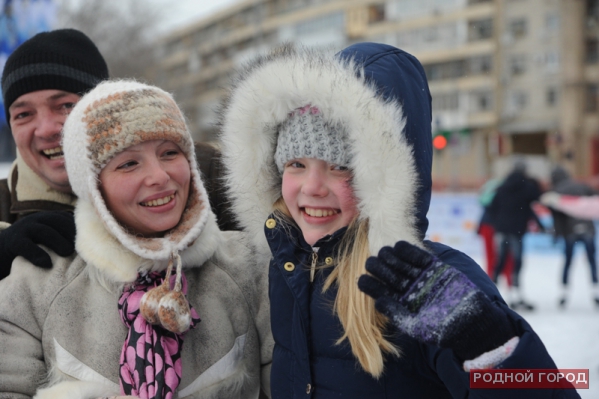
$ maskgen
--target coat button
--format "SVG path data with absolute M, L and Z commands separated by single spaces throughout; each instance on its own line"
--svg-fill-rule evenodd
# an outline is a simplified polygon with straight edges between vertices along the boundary
M 266 222 L 266 226 L 267 228 L 272 229 L 276 226 L 276 222 L 275 219 L 271 218 L 269 218 Z
M 310 394 L 312 392 L 312 388 L 311 384 L 307 384 L 306 391 L 307 394 Z
M 284 269 L 289 272 L 290 272 L 294 271 L 295 267 L 295 265 L 294 264 L 290 262 L 286 262 L 284 265 Z
M 333 258 L 331 257 L 326 257 L 325 260 L 325 264 L 328 265 L 332 265 L 333 263 Z

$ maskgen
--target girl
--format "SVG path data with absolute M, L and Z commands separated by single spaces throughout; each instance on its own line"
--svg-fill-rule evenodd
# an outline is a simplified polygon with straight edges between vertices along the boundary
M 262 373 L 267 393 L 271 346 L 264 272 L 254 264 L 240 233 L 219 231 L 196 165 L 193 143 L 182 114 L 170 95 L 158 88 L 131 81 L 106 81 L 89 92 L 74 108 L 65 125 L 63 142 L 67 171 L 78 202 L 75 210 L 77 255 L 64 259 L 52 253 L 53 269 L 41 269 L 18 257 L 11 274 L 0 285 L 0 397 L 70 398 L 77 399 L 121 395 L 143 398 L 258 398 Z
M 251 234 L 256 251 L 270 259 L 269 282 L 272 330 L 275 342 L 271 380 L 272 398 L 441 398 L 475 396 L 470 390 L 468 370 L 476 368 L 556 368 L 538 337 L 523 319 L 507 307 L 483 270 L 465 255 L 444 245 L 423 240 L 428 224 L 426 217 L 431 193 L 431 100 L 423 68 L 413 56 L 385 44 L 364 43 L 351 46 L 335 56 L 287 46 L 259 59 L 240 72 L 221 114 L 223 151 L 233 209 L 242 226 Z M 509 391 L 510 397 L 552 397 L 553 391 Z M 484 392 L 490 397 L 506 396 L 503 390 Z

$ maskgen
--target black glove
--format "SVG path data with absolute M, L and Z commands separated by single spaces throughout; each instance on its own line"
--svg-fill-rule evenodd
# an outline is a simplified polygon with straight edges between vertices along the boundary
M 50 257 L 38 244 L 46 246 L 61 256 L 69 256 L 74 252 L 75 228 L 74 216 L 71 212 L 61 211 L 62 212 L 39 212 L 23 217 L 6 229 L 0 232 L 0 279 L 8 276 L 13 260 L 18 256 L 22 256 L 35 265 L 44 268 L 52 268 L 52 263 Z
M 462 273 L 425 251 L 404 241 L 399 241 L 394 248 L 386 247 L 381 249 L 377 257 L 370 257 L 366 263 L 366 269 L 374 276 L 364 275 L 359 278 L 358 285 L 361 290 L 376 300 L 375 305 L 377 310 L 388 317 L 389 321 L 401 331 L 419 341 L 445 348 L 450 348 L 460 360 L 472 360 L 484 353 L 499 347 L 515 336 L 515 331 L 503 310 L 497 306 Z

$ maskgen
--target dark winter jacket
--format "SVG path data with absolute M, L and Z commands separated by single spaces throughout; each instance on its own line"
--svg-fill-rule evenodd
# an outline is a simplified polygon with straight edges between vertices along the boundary
M 16 162 L 11 171 L 10 188 L 8 179 L 0 179 L 0 222 L 14 223 L 18 219 L 33 212 L 67 210 L 72 211 L 75 200 L 74 196 L 57 192 L 51 189 L 20 160 Z M 195 148 L 197 160 L 206 189 L 209 195 L 210 203 L 213 211 L 217 216 L 217 220 L 221 230 L 238 230 L 237 225 L 230 211 L 230 206 L 225 193 L 222 180 L 222 169 L 220 151 L 212 145 L 205 143 L 196 143 Z M 27 194 L 20 195 L 19 188 Z M 20 173 L 24 171 L 24 177 Z
M 575 235 L 595 235 L 594 221 L 590 220 L 579 219 L 568 215 L 552 208 L 550 208 L 553 217 L 554 225 L 554 235 L 564 237 Z M 586 196 L 595 195 L 596 193 L 592 188 L 585 184 L 573 180 L 569 174 L 565 169 L 558 167 L 552 171 L 551 177 L 552 185 L 552 190 L 560 194 L 576 196 Z
M 519 170 L 515 170 L 508 175 L 502 184 L 498 187 L 495 195 L 488 209 L 490 216 L 491 223 L 497 232 L 507 234 L 513 234 L 518 236 L 522 236 L 526 233 L 529 220 L 532 219 L 538 222 L 538 218 L 531 206 L 533 202 L 538 200 L 541 194 L 541 190 L 537 181 L 526 176 L 524 172 Z
M 362 370 L 347 342 L 334 344 L 342 335 L 342 327 L 332 308 L 337 291 L 333 286 L 323 294 L 322 283 L 335 265 L 336 248 L 345 228 L 316 242 L 318 265 L 332 265 L 319 270 L 312 285 L 308 278 L 313 252 L 294 223 L 272 218 L 273 203 L 281 197 L 281 179 L 273 160 L 278 126 L 292 110 L 310 103 L 318 107 L 324 118 L 343 127 L 351 144 L 352 182 L 361 216 L 369 219 L 368 239 L 371 254 L 377 254 L 381 247 L 405 240 L 429 250 L 448 264 L 461 270 L 506 312 L 521 340 L 514 353 L 498 366 L 504 368 L 556 368 L 554 363 L 537 335 L 522 318 L 507 307 L 493 284 L 479 266 L 463 253 L 443 245 L 423 240 L 428 224 L 426 217 L 431 195 L 431 100 L 423 68 L 413 56 L 388 45 L 369 43 L 352 45 L 335 57 L 300 49 L 284 48 L 249 65 L 234 84 L 222 114 L 223 158 L 234 212 L 243 228 L 250 232 L 257 252 L 270 259 L 269 290 L 271 309 L 271 326 L 275 343 L 271 381 L 271 391 L 274 399 L 309 398 L 444 398 L 507 397 L 504 390 L 470 390 L 468 374 L 452 351 L 420 343 L 393 330 L 389 330 L 390 338 L 402 351 L 402 358 L 387 357 L 382 377 L 378 381 Z M 574 391 L 527 390 L 509 392 L 509 398 L 579 397 Z
M 271 326 L 275 343 L 271 376 L 271 393 L 273 398 L 353 398 L 357 399 L 426 398 L 504 398 L 506 391 L 469 390 L 469 376 L 451 350 L 423 344 L 405 335 L 390 330 L 391 341 L 402 349 L 401 359 L 387 357 L 384 374 L 378 381 L 361 369 L 346 340 L 340 345 L 334 344 L 343 334 L 342 325 L 331 309 L 337 292 L 334 288 L 322 293 L 323 284 L 332 268 L 319 269 L 311 285 L 309 281 L 309 266 L 312 260 L 312 248 L 305 242 L 298 228 L 277 223 L 274 229 L 264 228 L 274 258 L 269 264 L 269 294 L 271 302 Z M 443 244 L 424 241 L 425 247 L 445 262 L 464 272 L 469 278 L 507 313 L 520 338 L 520 342 L 514 353 L 498 367 L 502 368 L 556 368 L 555 364 L 536 334 L 525 320 L 506 306 L 495 286 L 480 267 L 468 256 Z M 319 265 L 324 266 L 328 257 L 335 261 L 336 247 L 344 230 L 340 230 L 331 236 L 326 237 L 317 242 Z M 509 391 L 509 398 L 554 398 L 553 393 L 546 390 Z M 567 397 L 578 397 L 576 393 L 564 391 Z M 289 271 L 288 261 L 296 266 Z

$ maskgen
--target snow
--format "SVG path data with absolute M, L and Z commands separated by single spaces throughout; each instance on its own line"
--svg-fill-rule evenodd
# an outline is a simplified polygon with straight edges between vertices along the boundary
M 521 278 L 521 285 L 527 300 L 535 305 L 536 309 L 530 312 L 524 311 L 519 312 L 530 324 L 540 337 L 559 368 L 574 369 L 589 369 L 589 389 L 578 389 L 579 393 L 583 399 L 599 398 L 599 309 L 592 301 L 592 288 L 589 268 L 583 246 L 579 244 L 575 250 L 575 256 L 570 269 L 569 283 L 571 288 L 569 302 L 563 310 L 558 307 L 558 301 L 561 291 L 561 277 L 563 262 L 561 255 L 554 253 L 546 255 L 536 252 L 524 256 Z M 507 293 L 504 284 L 500 281 L 499 290 L 506 299 Z M 475 259 L 479 264 L 483 264 L 480 259 Z
M 561 278 L 563 263 L 563 258 L 560 245 L 554 246 L 549 234 L 528 234 L 525 238 L 523 265 L 520 280 L 526 299 L 537 307 L 534 311 L 523 311 L 519 312 L 531 325 L 540 337 L 559 368 L 574 369 L 589 369 L 589 389 L 578 389 L 579 393 L 583 399 L 599 399 L 599 309 L 592 300 L 592 287 L 590 273 L 583 245 L 577 244 L 569 275 L 570 301 L 564 309 L 558 308 L 558 300 L 561 293 Z M 452 246 L 468 254 L 485 269 L 482 240 L 474 233 L 481 210 L 475 194 L 444 194 L 433 194 L 428 216 L 431 221 L 428 233 L 429 237 Z M 507 299 L 507 292 L 504 281 L 500 280 L 499 289 L 503 296 Z M 546 226 L 547 214 L 541 214 L 541 218 Z

